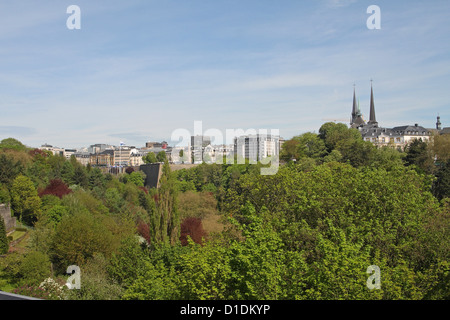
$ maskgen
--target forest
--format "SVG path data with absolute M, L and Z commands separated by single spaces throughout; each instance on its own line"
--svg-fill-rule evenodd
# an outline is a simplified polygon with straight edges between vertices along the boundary
M 188 169 L 172 170 L 165 158 L 159 188 L 145 188 L 143 173 L 130 168 L 122 175 L 105 174 L 98 168 L 79 164 L 75 158 L 67 159 L 39 149 L 28 148 L 13 137 L 0 141 L 0 202 L 9 205 L 18 225 L 12 234 L 6 234 L 4 223 L 0 217 L 0 290 L 44 299 L 63 300 L 329 300 L 450 300 L 449 232 L 450 227 L 450 135 L 435 135 L 431 143 L 416 140 L 402 150 L 391 147 L 377 147 L 363 140 L 359 132 L 342 124 L 330 122 L 322 125 L 318 133 L 306 132 L 284 142 L 280 155 L 281 165 L 275 175 L 260 175 L 261 164 L 202 164 Z M 69 289 L 65 284 L 69 276 L 66 271 L 70 265 L 80 266 L 81 289 Z M 368 266 L 379 266 L 381 277 L 379 290 L 367 288 Z

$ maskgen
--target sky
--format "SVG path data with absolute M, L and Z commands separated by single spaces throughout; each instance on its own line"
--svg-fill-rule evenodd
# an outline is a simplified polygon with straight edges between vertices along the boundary
M 373 85 L 377 122 L 384 127 L 418 124 L 427 128 L 434 128 L 439 113 L 443 127 L 450 126 L 450 1 L 318 0 L 176 0 L 107 0 L 33 0 L 6 1 L 0 0 L 0 139 L 12 137 L 31 147 L 38 147 L 45 143 L 64 148 L 79 148 L 98 143 L 144 146 L 147 141 L 168 141 L 171 146 L 181 143 L 170 139 L 179 128 L 194 134 L 194 121 L 201 121 L 203 130 L 215 129 L 225 133 L 227 129 L 278 130 L 283 138 L 288 139 L 305 132 L 317 132 L 326 121 L 350 122 L 354 84 L 364 118 L 368 120 L 371 80 Z M 80 7 L 80 29 L 69 29 L 66 23 L 72 21 L 72 12 L 66 13 L 70 4 Z M 374 12 L 366 12 L 370 5 L 378 5 L 380 29 L 369 29 L 366 24 Z

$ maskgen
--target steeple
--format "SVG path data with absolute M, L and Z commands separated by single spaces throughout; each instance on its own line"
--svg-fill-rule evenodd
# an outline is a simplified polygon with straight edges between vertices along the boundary
M 370 107 L 370 116 L 368 124 L 372 124 L 373 125 L 378 126 L 378 124 L 376 120 L 375 111 L 374 101 L 373 92 L 372 79 L 371 81 L 371 90 Z
M 353 123 L 355 121 L 357 113 L 357 106 L 356 97 L 355 88 L 355 84 L 352 86 L 354 87 L 353 98 L 353 103 L 352 112 L 351 116 L 352 114 L 352 119 L 351 123 Z
M 437 118 L 436 127 L 437 130 L 441 130 L 441 126 L 440 117 L 438 114 Z
M 352 128 L 356 128 L 360 127 L 365 124 L 364 120 L 362 119 L 362 115 L 359 106 L 359 99 L 357 103 L 356 97 L 355 84 L 352 86 L 354 87 L 353 98 L 353 104 L 351 118 L 350 125 Z

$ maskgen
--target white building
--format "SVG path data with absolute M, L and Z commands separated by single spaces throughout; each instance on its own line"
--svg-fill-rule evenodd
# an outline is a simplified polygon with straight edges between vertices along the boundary
M 240 159 L 244 158 L 249 160 L 251 163 L 255 163 L 265 158 L 273 156 L 278 158 L 280 147 L 279 136 L 270 134 L 255 134 L 244 136 L 236 137 L 234 141 L 234 154 Z

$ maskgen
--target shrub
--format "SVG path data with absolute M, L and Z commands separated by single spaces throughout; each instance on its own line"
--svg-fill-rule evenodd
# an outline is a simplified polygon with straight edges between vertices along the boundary
M 30 297 L 38 298 L 43 299 L 48 299 L 49 297 L 49 293 L 44 290 L 44 289 L 37 286 L 23 285 L 13 290 L 12 293 Z

